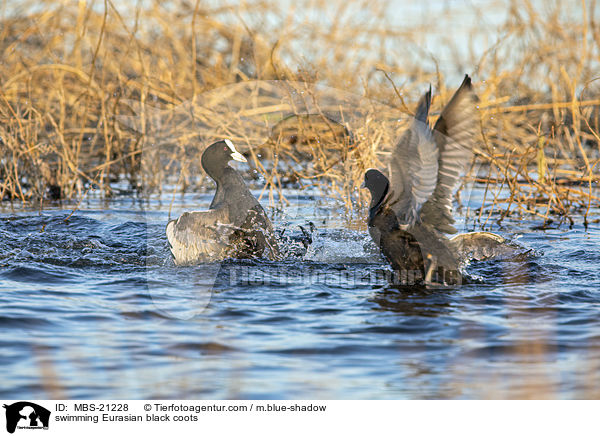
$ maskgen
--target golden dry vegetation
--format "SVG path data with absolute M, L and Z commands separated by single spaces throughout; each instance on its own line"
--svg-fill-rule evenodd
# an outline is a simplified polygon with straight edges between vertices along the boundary
M 480 99 L 481 136 L 468 180 L 482 185 L 484 205 L 475 212 L 482 226 L 515 213 L 568 222 L 580 215 L 587 219 L 600 202 L 597 190 L 600 135 L 599 88 L 600 31 L 596 2 L 485 2 L 471 14 L 485 23 L 486 13 L 500 17 L 500 23 L 468 27 L 455 12 L 443 11 L 424 20 L 394 20 L 389 11 L 398 3 L 309 0 L 288 3 L 271 0 L 224 3 L 198 1 L 89 2 L 39 0 L 1 3 L 0 40 L 0 195 L 4 201 L 35 202 L 44 199 L 81 199 L 91 188 L 109 197 L 124 191 L 141 195 L 168 188 L 169 193 L 201 188 L 204 179 L 198 161 L 201 150 L 213 140 L 229 136 L 249 158 L 254 176 L 262 172 L 266 192 L 286 203 L 281 188 L 315 186 L 353 211 L 365 203 L 365 193 L 358 190 L 365 168 L 381 166 L 391 145 L 407 122 L 418 97 L 430 82 L 436 88 L 433 111 L 438 111 L 457 86 L 463 73 L 471 73 Z M 440 35 L 433 50 L 424 43 L 432 32 Z

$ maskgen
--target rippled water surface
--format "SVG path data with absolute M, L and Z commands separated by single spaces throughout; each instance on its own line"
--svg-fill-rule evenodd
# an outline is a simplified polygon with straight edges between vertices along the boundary
M 54 206 L 41 212 L 3 210 L 0 220 L 0 367 L 2 375 L 0 398 L 301 398 L 406 399 L 429 398 L 600 398 L 600 258 L 598 225 L 535 231 L 540 222 L 524 221 L 507 222 L 500 233 L 535 251 L 533 256 L 470 264 L 468 272 L 482 281 L 452 290 L 399 290 L 389 287 L 382 275 L 386 268 L 362 231 L 353 229 L 334 213 L 339 209 L 309 196 L 296 199 L 301 206 L 295 216 L 275 215 L 275 227 L 286 230 L 288 257 L 285 261 L 228 261 L 221 264 L 186 267 L 173 266 L 164 232 L 170 201 L 141 203 L 127 198 L 104 204 L 87 204 L 65 221 L 71 211 Z M 306 253 L 295 239 L 307 217 L 317 225 L 314 243 Z M 206 207 L 210 197 L 191 195 L 176 200 L 172 214 L 194 207 Z

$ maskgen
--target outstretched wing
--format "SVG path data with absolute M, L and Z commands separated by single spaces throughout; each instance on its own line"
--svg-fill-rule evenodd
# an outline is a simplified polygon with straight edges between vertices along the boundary
M 392 158 L 390 164 L 390 189 L 395 195 L 390 204 L 400 220 L 405 223 L 414 224 L 417 218 L 419 209 L 432 194 L 436 186 L 438 170 L 438 148 L 434 139 L 433 133 L 428 123 L 428 114 L 431 101 L 431 89 L 420 98 L 415 117 L 411 126 L 403 135 L 392 152 Z
M 236 230 L 231 226 L 223 223 L 229 223 L 229 217 L 225 209 L 212 209 L 205 211 L 184 212 L 177 220 L 170 221 L 167 225 L 166 232 L 171 251 L 175 259 L 176 264 L 185 264 L 200 261 L 216 260 L 225 256 L 229 243 L 229 236 Z
M 261 206 L 257 205 L 246 213 L 240 220 L 242 224 L 235 224 L 235 217 L 230 216 L 226 208 L 211 209 L 206 211 L 185 212 L 176 220 L 170 221 L 167 225 L 166 232 L 171 251 L 178 265 L 201 262 L 222 260 L 233 255 L 245 257 L 262 256 L 266 248 L 269 259 L 277 260 L 280 254 L 277 240 L 275 236 L 270 222 Z
M 439 150 L 439 168 L 436 187 L 430 199 L 423 205 L 420 216 L 422 221 L 432 225 L 440 231 L 447 233 L 457 233 L 453 225 L 452 195 L 460 175 L 464 171 L 472 156 L 477 133 L 478 118 L 477 109 L 478 99 L 473 90 L 470 77 L 466 75 L 461 85 L 443 110 L 434 127 L 434 137 Z

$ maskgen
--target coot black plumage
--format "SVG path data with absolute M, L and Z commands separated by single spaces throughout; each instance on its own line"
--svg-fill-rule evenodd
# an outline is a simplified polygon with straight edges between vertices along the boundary
M 413 123 L 400 139 L 392 153 L 390 168 L 391 182 L 382 172 L 371 168 L 365 173 L 364 186 L 370 190 L 371 198 L 368 222 L 369 233 L 391 265 L 400 284 L 433 284 L 456 285 L 463 279 L 459 269 L 461 261 L 457 255 L 456 245 L 460 245 L 461 236 L 450 239 L 445 234 L 456 232 L 452 215 L 452 192 L 462 171 L 470 160 L 477 133 L 477 97 L 472 88 L 471 80 L 468 75 L 443 110 L 433 128 L 427 123 L 431 99 L 431 89 L 420 99 Z M 477 239 L 485 240 L 487 244 L 500 244 L 503 238 L 487 233 L 469 234 L 469 243 L 474 246 Z
M 232 160 L 246 162 L 245 158 L 235 148 L 230 140 L 226 139 L 212 144 L 202 154 L 201 163 L 204 170 L 217 184 L 216 192 L 208 210 L 202 211 L 185 212 L 179 218 L 168 223 L 166 231 L 171 251 L 177 265 L 199 262 L 221 260 L 227 258 L 246 258 L 266 256 L 273 260 L 279 257 L 279 250 L 272 225 L 263 208 L 248 189 L 241 176 L 236 170 L 227 164 Z

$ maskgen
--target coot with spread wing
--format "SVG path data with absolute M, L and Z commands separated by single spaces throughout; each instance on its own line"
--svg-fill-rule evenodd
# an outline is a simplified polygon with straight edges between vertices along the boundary
M 228 258 L 249 258 L 266 256 L 271 259 L 277 259 L 279 255 L 278 244 L 274 234 L 272 225 L 263 208 L 247 187 L 238 171 L 228 165 L 231 160 L 246 162 L 244 156 L 237 151 L 230 140 L 226 139 L 212 144 L 202 154 L 201 163 L 204 170 L 217 184 L 216 192 L 208 210 L 202 211 L 185 212 L 177 219 L 169 222 L 166 229 L 167 236 L 174 259 L 177 265 L 221 260 Z
M 445 234 L 456 233 L 452 211 L 452 193 L 461 173 L 471 159 L 476 138 L 478 125 L 477 100 L 468 74 L 431 129 L 428 119 L 431 99 L 431 89 L 420 98 L 412 125 L 403 135 L 393 150 L 390 165 L 390 179 L 377 169 L 370 169 L 365 173 L 364 186 L 370 190 L 371 200 L 368 221 L 369 233 L 391 265 L 398 283 L 410 285 L 457 285 L 463 278 L 460 271 L 461 262 L 456 249 L 461 244 L 462 234 L 450 239 Z M 470 247 L 478 246 L 477 240 L 486 246 L 503 244 L 504 238 L 484 232 L 467 234 Z

